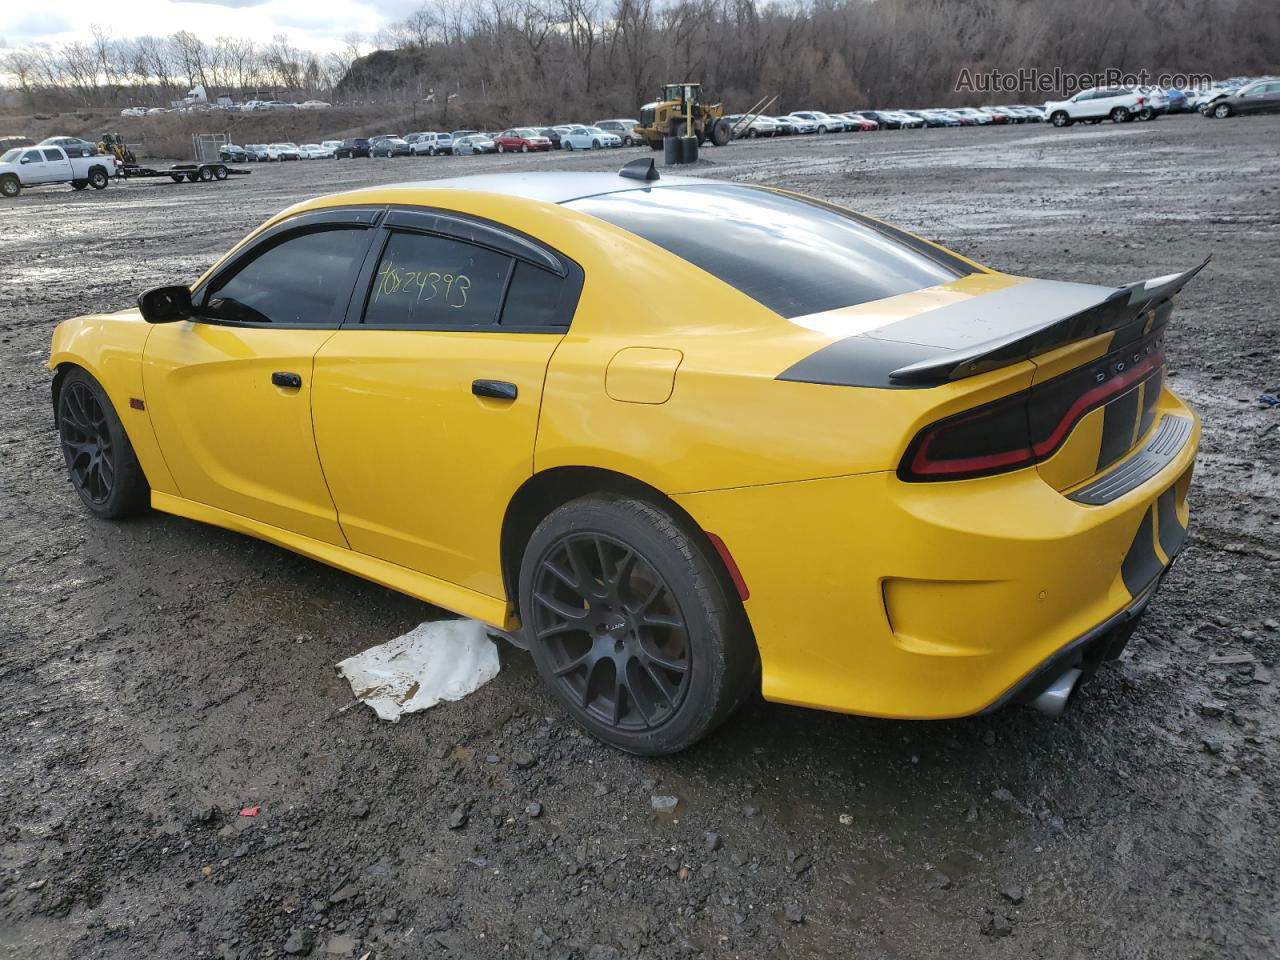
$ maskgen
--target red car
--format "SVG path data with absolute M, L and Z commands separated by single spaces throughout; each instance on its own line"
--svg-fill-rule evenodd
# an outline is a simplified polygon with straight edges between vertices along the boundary
M 552 149 L 552 141 L 532 128 L 512 128 L 504 131 L 493 138 L 498 153 L 513 152 L 548 151 Z

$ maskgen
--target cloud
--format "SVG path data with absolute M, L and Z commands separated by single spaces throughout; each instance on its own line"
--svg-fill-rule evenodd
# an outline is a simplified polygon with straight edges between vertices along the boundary
M 242 8 L 258 6 L 270 1 L 268 0 L 182 0 L 186 3 L 225 7 L 232 8 Z
M 15 40 L 25 41 L 40 38 L 46 35 L 63 33 L 71 30 L 71 24 L 60 14 L 50 11 L 34 11 L 23 14 L 15 21 L 4 26 L 5 38 L 11 42 Z

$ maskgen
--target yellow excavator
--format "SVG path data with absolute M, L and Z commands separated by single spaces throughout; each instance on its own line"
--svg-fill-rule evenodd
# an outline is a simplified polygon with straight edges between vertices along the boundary
M 109 154 L 115 157 L 121 165 L 136 163 L 136 158 L 134 154 L 128 147 L 123 138 L 117 133 L 103 133 L 97 145 L 102 153 Z
M 700 84 L 693 83 L 664 84 L 660 99 L 641 107 L 639 116 L 640 122 L 632 134 L 642 137 L 654 151 L 662 149 L 664 137 L 695 137 L 700 145 L 708 141 L 717 146 L 723 146 L 732 139 L 732 125 L 723 115 L 723 104 L 705 104 L 701 102 Z

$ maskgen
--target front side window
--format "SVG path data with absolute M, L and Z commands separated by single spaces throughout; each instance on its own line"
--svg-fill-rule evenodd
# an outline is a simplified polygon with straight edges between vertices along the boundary
M 38 163 L 43 162 L 40 150 L 29 150 L 23 155 L 21 163 Z
M 210 320 L 233 323 L 298 325 L 322 325 L 339 322 L 345 310 L 356 274 L 367 250 L 370 234 L 366 229 L 332 227 L 324 229 L 289 235 L 260 252 L 256 249 L 248 254 L 249 262 L 243 266 L 233 265 L 231 274 L 216 277 L 204 300 L 202 315 Z
M 608 221 L 683 258 L 786 318 L 855 305 L 950 282 L 977 270 L 955 256 L 889 226 L 823 203 L 732 183 L 622 191 L 570 201 L 566 206 Z
M 374 276 L 365 316 L 365 323 L 419 326 L 429 328 L 478 326 L 496 323 L 513 263 L 510 257 L 475 245 L 440 236 L 410 233 L 392 233 Z

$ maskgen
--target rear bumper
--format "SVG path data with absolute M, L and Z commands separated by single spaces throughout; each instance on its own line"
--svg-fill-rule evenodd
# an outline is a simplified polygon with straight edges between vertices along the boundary
M 994 477 L 939 484 L 905 483 L 889 472 L 680 495 L 676 499 L 703 528 L 724 540 L 751 593 L 745 604 L 761 654 L 763 694 L 770 700 L 839 711 L 898 718 L 942 718 L 975 714 L 1028 693 L 1048 668 L 1083 651 L 1147 603 L 1159 578 L 1183 544 L 1189 519 L 1186 497 L 1199 436 L 1199 420 L 1167 390 L 1162 411 L 1191 418 L 1194 426 L 1181 451 L 1145 482 L 1104 505 L 1078 503 L 1048 485 L 1034 468 Z

